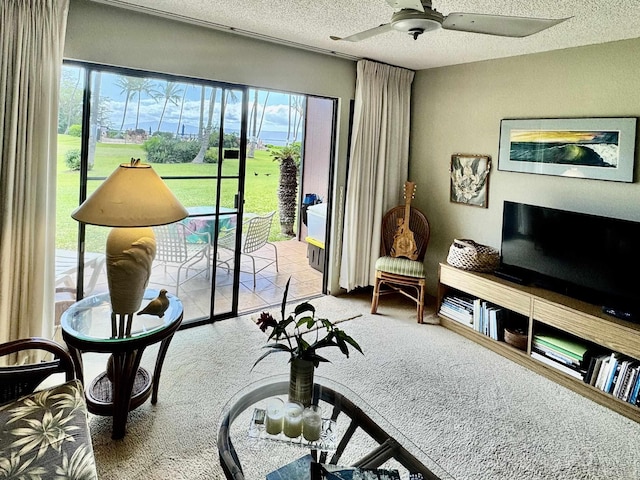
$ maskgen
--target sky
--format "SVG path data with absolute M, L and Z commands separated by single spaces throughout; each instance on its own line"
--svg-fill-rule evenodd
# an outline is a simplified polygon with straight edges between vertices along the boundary
M 163 117 L 161 131 L 180 132 L 183 124 L 185 134 L 194 134 L 198 132 L 200 114 L 202 86 L 180 82 L 177 86 L 175 104 L 168 103 Z M 289 94 L 271 91 L 258 90 L 258 124 L 264 112 L 261 138 L 268 141 L 268 137 L 286 138 L 289 124 Z M 119 129 L 122 122 L 125 99 L 122 86 L 117 83 L 123 77 L 109 72 L 103 72 L 101 76 L 100 94 L 103 104 L 107 107 L 109 128 Z M 138 127 L 156 131 L 165 101 L 163 95 L 157 100 L 147 94 L 143 93 L 140 103 Z M 228 97 L 224 123 L 226 132 L 240 132 L 241 107 L 241 90 L 235 90 L 237 98 Z M 136 96 L 129 101 L 123 129 L 133 129 L 135 125 L 138 100 Z M 217 89 L 213 119 L 213 126 L 220 124 L 221 89 Z M 156 92 L 163 92 L 166 81 L 162 79 L 150 79 Z M 205 91 L 206 98 L 205 109 L 205 120 L 207 115 L 212 87 L 206 86 Z M 251 111 L 254 99 L 254 89 L 249 89 L 249 110 Z M 80 69 L 76 67 L 64 67 L 72 72 Z M 181 118 L 180 111 L 184 94 L 184 103 Z M 251 134 L 251 123 L 249 127 Z

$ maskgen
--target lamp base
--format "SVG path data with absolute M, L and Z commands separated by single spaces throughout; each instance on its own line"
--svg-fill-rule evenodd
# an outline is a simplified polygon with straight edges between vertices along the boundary
M 149 280 L 153 259 L 155 258 L 156 248 L 155 236 L 151 227 L 138 227 L 134 228 L 114 227 L 108 235 L 106 249 L 106 258 L 107 276 L 112 309 L 113 314 L 133 314 L 140 309 L 143 296 Z

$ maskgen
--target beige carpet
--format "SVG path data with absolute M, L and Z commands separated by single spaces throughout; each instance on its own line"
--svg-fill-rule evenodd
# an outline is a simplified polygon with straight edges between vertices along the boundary
M 380 412 L 455 479 L 607 479 L 640 479 L 639 425 L 564 388 L 434 323 L 419 326 L 415 320 L 415 309 L 403 299 L 383 298 L 377 315 L 368 314 L 370 295 L 348 295 L 341 297 L 324 297 L 312 300 L 320 316 L 336 320 L 363 314 L 340 325 L 359 342 L 366 354 L 345 358 L 337 351 L 324 350 L 333 363 L 320 365 L 316 374 L 344 383 Z M 111 441 L 111 418 L 91 416 L 90 423 L 100 479 L 222 479 L 216 444 L 218 420 L 226 401 L 248 383 L 269 375 L 287 372 L 287 356 L 272 355 L 250 371 L 264 344 L 264 335 L 252 321 L 255 315 L 177 332 L 168 353 L 160 384 L 159 401 L 154 407 L 148 402 L 130 414 L 125 439 Z M 247 453 L 265 461 L 246 469 L 247 478 L 261 479 L 281 453 L 260 449 Z M 152 370 L 156 349 L 148 348 L 142 363 Z

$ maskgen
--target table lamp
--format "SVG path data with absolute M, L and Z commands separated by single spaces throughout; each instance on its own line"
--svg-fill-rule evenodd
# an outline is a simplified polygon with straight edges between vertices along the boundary
M 153 260 L 156 252 L 155 236 L 151 227 L 175 222 L 187 217 L 188 213 L 157 173 L 147 164 L 140 163 L 140 159 L 132 159 L 130 164 L 121 164 L 71 215 L 75 220 L 92 225 L 113 227 L 107 238 L 106 249 L 106 262 L 108 285 L 112 310 L 112 331 L 116 334 L 116 315 L 120 316 L 120 336 L 123 332 L 124 320 L 127 315 L 127 330 L 129 330 L 134 313 L 139 310 L 149 279 Z

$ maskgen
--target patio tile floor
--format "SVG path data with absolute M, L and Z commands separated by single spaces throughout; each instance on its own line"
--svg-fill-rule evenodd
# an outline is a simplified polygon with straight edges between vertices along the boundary
M 243 258 L 240 277 L 238 309 L 240 315 L 280 305 L 287 281 L 291 278 L 289 290 L 288 300 L 293 301 L 321 295 L 323 274 L 310 266 L 307 257 L 307 243 L 295 240 L 276 242 L 278 253 L 278 273 L 274 264 L 256 274 L 256 289 L 253 288 L 253 274 L 244 272 L 251 271 L 251 261 Z M 203 260 L 188 271 L 188 280 L 179 287 L 178 296 L 184 305 L 184 322 L 209 317 L 211 298 L 211 280 L 206 278 L 207 263 Z M 214 314 L 230 311 L 233 288 L 232 283 L 233 277 L 222 268 L 217 272 Z M 155 261 L 148 288 L 165 288 L 171 293 L 175 294 L 177 268 L 169 265 L 166 269 Z M 92 294 L 107 291 L 106 275 L 103 271 Z M 273 248 L 265 248 L 265 256 L 272 254 Z M 181 281 L 185 278 L 183 269 Z

